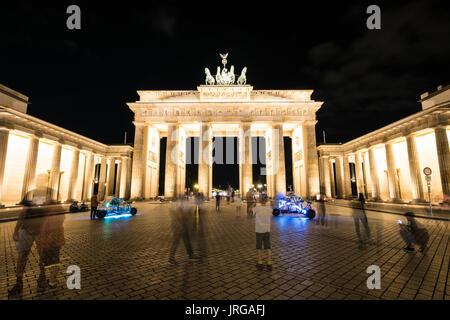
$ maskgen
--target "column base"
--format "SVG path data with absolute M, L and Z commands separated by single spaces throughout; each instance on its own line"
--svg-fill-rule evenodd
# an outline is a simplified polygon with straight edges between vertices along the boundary
M 392 198 L 388 201 L 391 203 L 407 203 L 401 199 L 397 198 Z
M 414 199 L 409 203 L 414 204 L 424 204 L 429 203 L 423 199 Z

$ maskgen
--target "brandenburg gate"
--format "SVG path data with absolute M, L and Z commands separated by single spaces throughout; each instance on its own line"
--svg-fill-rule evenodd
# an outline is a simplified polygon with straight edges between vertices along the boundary
M 311 99 L 312 90 L 254 90 L 251 85 L 246 84 L 246 67 L 235 82 L 234 65 L 229 70 L 225 67 L 227 54 L 222 56 L 223 70 L 218 67 L 215 77 L 211 75 L 209 69 L 205 69 L 206 78 L 205 85 L 198 86 L 197 90 L 155 91 L 138 91 L 140 99 L 128 105 L 135 115 L 135 136 L 132 172 L 131 199 L 155 198 L 158 194 L 158 185 L 160 170 L 160 139 L 167 136 L 167 143 L 164 178 L 164 196 L 169 199 L 183 194 L 185 189 L 186 153 L 186 138 L 199 136 L 198 173 L 199 191 L 210 197 L 212 193 L 212 137 L 238 137 L 239 145 L 239 188 L 244 195 L 253 185 L 252 169 L 251 136 L 265 137 L 266 178 L 267 192 L 270 197 L 286 192 L 286 177 L 284 147 L 284 135 L 292 138 L 293 190 L 296 194 L 306 197 L 315 197 L 320 191 L 318 159 L 315 133 L 316 113 L 323 103 Z

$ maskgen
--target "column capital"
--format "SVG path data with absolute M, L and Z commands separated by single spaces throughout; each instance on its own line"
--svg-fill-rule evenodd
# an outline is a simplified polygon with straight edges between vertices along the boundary
M 301 124 L 303 126 L 314 126 L 316 125 L 318 121 L 316 120 L 304 120 L 306 121 L 302 121 Z
M 133 121 L 133 123 L 135 126 L 136 127 L 142 127 L 146 126 L 146 123 L 144 122 L 139 122 Z
M 437 130 L 435 129 L 440 129 L 447 130 L 448 125 L 444 124 L 440 124 L 432 127 L 430 128 L 433 129 L 435 131 Z

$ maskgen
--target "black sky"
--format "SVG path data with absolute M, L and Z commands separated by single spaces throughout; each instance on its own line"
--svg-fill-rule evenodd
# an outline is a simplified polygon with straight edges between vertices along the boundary
M 126 130 L 130 141 L 134 134 L 132 113 L 124 103 L 138 100 L 136 90 L 169 89 L 194 89 L 204 81 L 204 67 L 215 69 L 220 63 L 219 52 L 229 52 L 228 61 L 240 71 L 243 66 L 248 66 L 247 80 L 256 89 L 314 89 L 313 99 L 325 102 L 318 113 L 317 138 L 322 141 L 322 130 L 326 130 L 328 142 L 344 142 L 421 110 L 417 101 L 421 93 L 434 90 L 437 85 L 448 83 L 450 36 L 449 14 L 444 1 L 405 1 L 377 2 L 382 12 L 382 29 L 374 31 L 366 29 L 366 9 L 372 2 L 335 1 L 330 3 L 317 1 L 256 2 L 251 5 L 244 2 L 212 1 L 201 4 L 185 0 L 182 5 L 168 5 L 164 2 L 60 1 L 56 3 L 10 1 L 0 3 L 0 55 L 2 63 L 0 82 L 30 97 L 29 113 L 35 116 L 105 143 L 121 143 Z M 82 14 L 82 29 L 78 31 L 66 29 L 66 7 L 72 4 L 80 5 Z

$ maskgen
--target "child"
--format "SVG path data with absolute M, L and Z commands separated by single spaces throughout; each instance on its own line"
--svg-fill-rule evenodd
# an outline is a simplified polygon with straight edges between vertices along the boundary
M 267 264 L 267 269 L 272 270 L 271 254 L 270 237 L 270 223 L 272 215 L 272 210 L 271 206 L 266 205 L 267 201 L 267 197 L 264 195 L 262 195 L 260 201 L 260 205 L 256 206 L 252 210 L 255 217 L 256 247 L 258 251 L 258 260 L 257 267 L 259 270 L 263 270 L 262 255 L 262 246 L 264 243 L 264 249 L 267 250 L 268 257 Z

